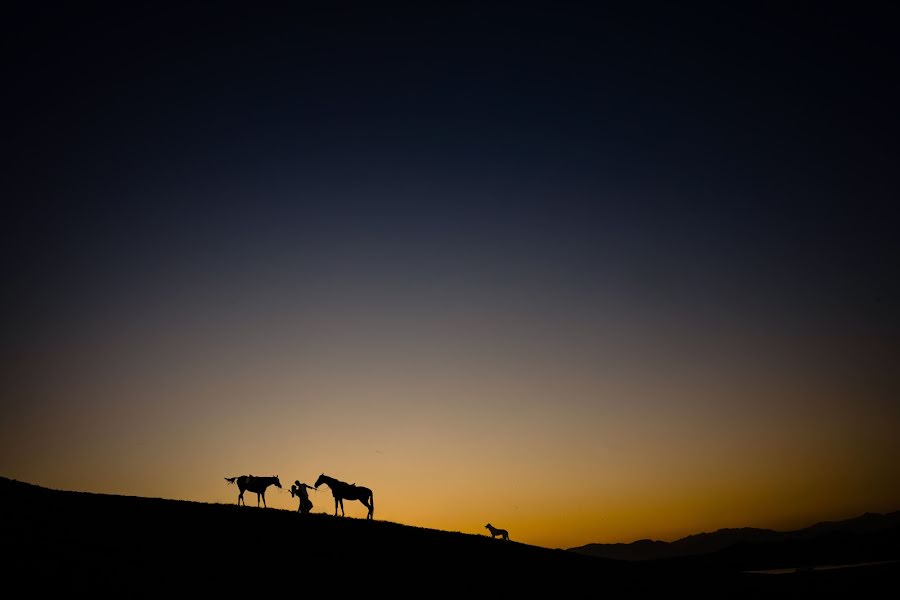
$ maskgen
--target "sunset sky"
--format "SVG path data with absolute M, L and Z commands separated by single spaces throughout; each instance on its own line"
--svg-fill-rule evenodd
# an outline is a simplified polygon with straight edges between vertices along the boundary
M 170 10 L 149 2 L 55 8 L 15 2 L 4 18 L 3 255 L 0 475 L 52 488 L 220 503 L 237 502 L 225 476 L 278 474 L 286 489 L 267 492 L 269 507 L 297 510 L 287 488 L 296 479 L 312 484 L 320 472 L 373 488 L 376 520 L 486 535 L 485 523 L 508 529 L 512 540 L 549 547 L 678 537 L 724 527 L 790 528 L 900 508 L 900 236 L 900 93 L 897 6 L 811 3 L 633 3 L 608 9 L 556 3 L 354 3 L 338 1 L 268 5 L 191 2 Z M 315 512 L 334 512 L 330 491 L 310 492 Z M 346 503 L 347 516 L 365 517 L 361 503 Z

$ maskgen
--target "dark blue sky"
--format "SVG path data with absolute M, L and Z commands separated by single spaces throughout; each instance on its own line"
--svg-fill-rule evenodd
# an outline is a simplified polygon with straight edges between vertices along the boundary
M 673 293 L 683 286 L 715 305 L 721 294 L 751 295 L 790 305 L 790 314 L 868 321 L 895 331 L 897 151 L 896 9 L 885 3 L 852 8 L 774 3 L 667 5 L 644 3 L 606 7 L 464 3 L 441 8 L 413 3 L 378 5 L 325 2 L 230 8 L 215 4 L 13 8 L 7 20 L 6 262 L 16 310 L 38 318 L 42 299 L 112 278 L 141 277 L 172 263 L 287 253 L 303 264 L 321 248 L 407 261 L 412 272 L 433 270 L 428 261 L 451 261 L 463 270 L 494 261 L 499 269 L 529 269 L 540 264 L 590 284 L 593 272 L 614 269 L 650 295 Z

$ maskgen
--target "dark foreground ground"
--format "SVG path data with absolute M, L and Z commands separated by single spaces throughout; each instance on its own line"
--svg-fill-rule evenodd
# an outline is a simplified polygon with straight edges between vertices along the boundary
M 123 598 L 194 595 L 234 597 L 247 594 L 263 597 L 280 594 L 311 598 L 320 594 L 344 596 L 357 592 L 404 597 L 423 597 L 465 593 L 478 597 L 522 595 L 528 597 L 546 594 L 595 598 L 628 597 L 814 597 L 878 597 L 900 584 L 900 564 L 775 575 L 756 575 L 739 572 L 733 565 L 706 561 L 686 561 L 637 563 L 599 558 L 474 535 L 322 514 L 301 515 L 285 510 L 51 490 L 0 477 L 0 532 L 6 557 L 2 562 L 4 587 L 24 585 L 42 597 L 57 593 Z

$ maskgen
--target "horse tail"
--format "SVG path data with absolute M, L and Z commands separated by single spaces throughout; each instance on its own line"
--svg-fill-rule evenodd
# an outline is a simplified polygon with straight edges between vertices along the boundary
M 370 489 L 369 496 L 369 501 L 370 507 L 369 516 L 374 519 L 374 494 Z

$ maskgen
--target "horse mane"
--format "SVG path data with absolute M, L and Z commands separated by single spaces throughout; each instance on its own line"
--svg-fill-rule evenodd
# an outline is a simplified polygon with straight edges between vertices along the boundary
M 329 481 L 333 482 L 340 485 L 356 487 L 356 483 L 349 483 L 333 477 L 324 474 L 324 478 Z

